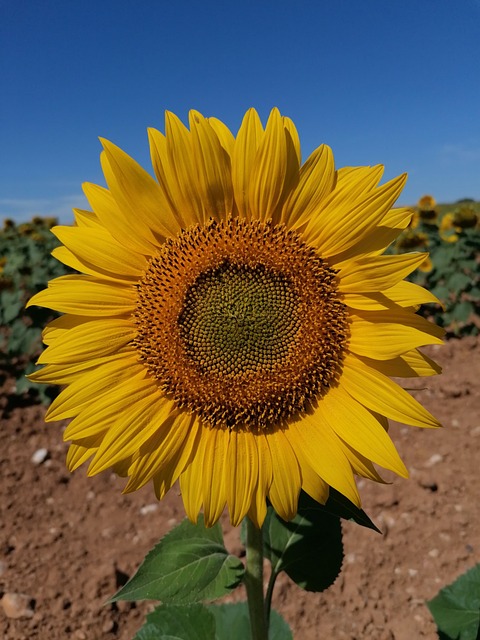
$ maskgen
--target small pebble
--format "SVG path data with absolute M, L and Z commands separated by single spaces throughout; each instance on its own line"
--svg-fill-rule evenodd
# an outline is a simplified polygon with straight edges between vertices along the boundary
M 432 467 L 440 462 L 442 462 L 444 458 L 441 454 L 435 453 L 437 454 L 433 454 L 425 464 L 426 467 Z
M 407 570 L 410 577 L 413 577 L 417 575 L 418 574 L 418 570 L 411 568 Z
M 158 504 L 156 503 L 151 503 L 140 508 L 140 514 L 144 516 L 154 512 L 158 510 Z
M 37 466 L 41 464 L 47 460 L 49 453 L 47 449 L 45 448 L 41 448 L 37 450 L 36 450 L 32 456 L 31 458 L 31 462 L 35 465 Z
M 431 549 L 428 553 L 429 556 L 433 558 L 437 558 L 438 557 L 440 552 L 439 551 L 438 549 L 434 548 L 435 549 Z
M 470 431 L 470 435 L 473 437 L 479 437 L 480 435 L 480 424 L 479 426 L 475 427 Z
M 31 596 L 19 593 L 8 592 L 3 595 L 1 602 L 4 612 L 7 617 L 12 619 L 25 618 L 31 618 L 34 614 L 34 600 Z
M 105 633 L 109 633 L 114 631 L 115 629 L 115 624 L 114 620 L 109 619 L 111 620 L 106 620 L 102 626 L 102 632 Z

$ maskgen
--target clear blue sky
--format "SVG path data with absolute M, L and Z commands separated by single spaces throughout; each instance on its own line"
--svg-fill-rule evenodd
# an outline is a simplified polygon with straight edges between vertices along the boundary
M 72 206 L 85 206 L 81 190 L 83 180 L 103 184 L 98 158 L 100 147 L 97 136 L 109 138 L 149 168 L 146 126 L 163 129 L 163 112 L 168 108 L 185 120 L 190 107 L 220 118 L 236 132 L 246 108 L 255 106 L 264 120 L 273 105 L 294 120 L 300 132 L 304 157 L 323 141 L 332 146 L 338 166 L 385 163 L 387 178 L 406 171 L 410 174 L 401 204 L 414 204 L 422 194 L 431 193 L 440 201 L 453 201 L 465 197 L 480 199 L 480 0 L 247 0 L 233 2 L 225 0 L 0 0 L 0 215 L 26 220 L 33 214 L 53 214 L 68 222 Z

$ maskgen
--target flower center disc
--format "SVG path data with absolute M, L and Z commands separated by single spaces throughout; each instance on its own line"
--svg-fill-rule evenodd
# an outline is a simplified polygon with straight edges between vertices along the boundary
M 347 313 L 338 293 L 334 271 L 297 234 L 280 225 L 231 218 L 221 222 L 211 222 L 205 227 L 194 226 L 164 244 L 158 255 L 152 258 L 144 276 L 139 283 L 135 318 L 137 333 L 134 343 L 141 359 L 164 392 L 174 398 L 179 406 L 198 413 L 202 420 L 210 425 L 253 430 L 277 426 L 295 414 L 306 410 L 310 401 L 321 396 L 328 388 L 340 370 L 347 339 Z

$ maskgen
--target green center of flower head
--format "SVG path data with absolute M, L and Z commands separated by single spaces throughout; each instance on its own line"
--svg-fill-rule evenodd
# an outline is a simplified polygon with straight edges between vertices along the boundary
M 310 403 L 323 395 L 339 374 L 347 340 L 347 314 L 337 289 L 335 273 L 298 234 L 281 225 L 232 219 L 196 226 L 182 232 L 177 239 L 166 242 L 157 256 L 153 257 L 143 278 L 139 283 L 135 319 L 137 330 L 134 345 L 150 373 L 157 381 L 161 390 L 174 399 L 181 408 L 196 412 L 205 423 L 218 427 L 257 429 L 274 428 L 296 414 L 306 411 Z
M 291 284 L 282 274 L 266 271 L 262 264 L 254 268 L 243 265 L 239 266 L 226 261 L 217 268 L 202 273 L 194 284 L 188 290 L 183 311 L 179 318 L 180 333 L 188 355 L 202 373 L 207 374 L 215 372 L 221 375 L 239 375 L 254 371 L 270 371 L 285 362 L 293 345 L 300 325 L 298 298 Z

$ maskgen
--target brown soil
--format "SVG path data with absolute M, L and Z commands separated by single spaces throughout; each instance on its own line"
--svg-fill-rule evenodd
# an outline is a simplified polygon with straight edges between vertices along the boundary
M 290 624 L 297 640 L 312 640 L 317 638 L 391 640 L 437 639 L 436 629 L 425 603 L 443 587 L 480 560 L 480 513 L 478 507 L 478 474 L 480 435 L 480 340 L 467 338 L 430 351 L 443 365 L 446 373 L 435 378 L 414 381 L 414 395 L 443 421 L 444 430 L 429 430 L 393 425 L 390 431 L 411 474 L 410 480 L 394 479 L 391 486 L 359 481 L 365 510 L 383 531 L 383 536 L 349 522 L 344 523 L 345 560 L 342 573 L 330 590 L 319 595 L 302 591 L 286 577 L 279 578 L 273 603 Z M 0 606 L 0 638 L 7 640 L 64 640 L 131 640 L 152 603 L 120 603 L 106 606 L 105 601 L 129 577 L 158 538 L 184 517 L 178 491 L 173 490 L 161 504 L 157 504 L 150 486 L 134 494 L 121 496 L 122 480 L 109 473 L 88 479 L 82 469 L 70 476 L 64 465 L 66 445 L 62 443 L 60 423 L 47 426 L 43 423 L 44 410 L 41 406 L 7 407 L 8 381 L 4 386 L 2 436 L 0 459 L 0 597 L 4 593 L 27 594 L 25 613 L 31 617 L 9 618 Z M 226 532 L 227 545 L 236 553 L 242 552 L 235 530 Z M 42 447 L 48 449 L 48 458 L 41 464 L 32 463 L 32 454 Z

